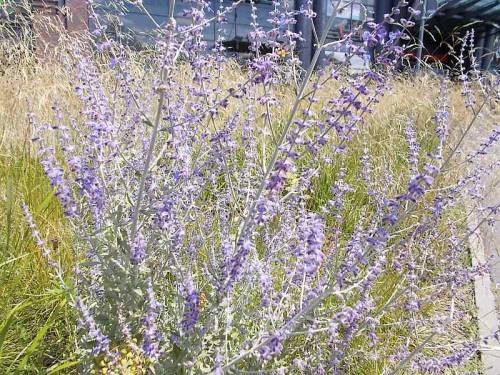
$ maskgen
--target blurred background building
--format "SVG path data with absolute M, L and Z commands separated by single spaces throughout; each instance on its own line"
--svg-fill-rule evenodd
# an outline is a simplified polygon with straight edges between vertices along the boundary
M 446 62 L 450 46 L 466 31 L 460 27 L 474 28 L 476 52 L 480 67 L 484 69 L 491 69 L 498 66 L 500 38 L 500 0 L 408 0 L 410 6 L 422 11 L 422 15 L 415 19 L 416 24 L 411 31 L 415 39 L 415 48 L 408 50 L 409 56 L 420 56 L 424 62 Z M 129 1 L 121 3 L 114 0 L 92 0 L 95 11 L 108 23 L 107 32 L 111 34 L 128 36 L 126 42 L 139 49 L 150 41 L 156 25 L 166 24 L 170 0 L 142 0 L 141 7 Z M 35 16 L 32 27 L 39 40 L 47 44 L 54 43 L 57 39 L 60 31 L 77 32 L 88 28 L 92 29 L 96 27 L 88 11 L 88 0 L 3 0 L 8 3 L 27 3 Z M 209 44 L 213 44 L 218 35 L 217 30 L 221 30 L 228 53 L 241 54 L 249 53 L 248 33 L 252 30 L 252 5 L 249 0 L 243 0 L 235 9 L 227 13 L 223 23 L 211 22 L 204 30 L 203 37 Z M 367 21 L 381 22 L 386 14 L 390 13 L 392 8 L 398 5 L 399 0 L 357 0 L 352 2 L 341 0 L 340 7 L 345 8 L 336 15 L 334 25 L 329 31 L 327 41 L 337 40 Z M 294 28 L 303 35 L 305 40 L 298 45 L 299 57 L 306 67 L 314 51 L 314 40 L 310 21 L 299 15 Z M 320 35 L 333 11 L 332 0 L 312 0 L 313 9 L 318 15 L 314 21 L 316 32 Z M 274 6 L 272 0 L 254 0 L 258 25 L 268 31 L 272 26 L 269 21 Z M 174 14 L 179 25 L 186 25 L 191 22 L 184 12 L 192 6 L 189 0 L 176 0 Z M 218 9 L 230 6 L 234 2 L 227 0 L 211 0 L 207 14 L 208 18 L 213 17 Z M 308 4 L 308 0 L 288 0 L 289 10 L 300 9 Z M 326 51 L 326 58 L 342 59 L 343 51 Z M 55 19 L 60 26 L 59 30 L 47 27 L 47 17 Z M 396 18 L 409 18 L 407 11 L 404 7 L 402 11 Z M 361 42 L 361 31 L 353 36 L 354 42 Z M 1 17 L 4 21 L 10 17 L 3 12 Z M 417 46 L 422 45 L 420 53 Z

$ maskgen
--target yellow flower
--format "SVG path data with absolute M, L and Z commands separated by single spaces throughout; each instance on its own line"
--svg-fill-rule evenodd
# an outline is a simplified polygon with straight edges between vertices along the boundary
M 284 49 L 281 48 L 277 50 L 277 52 L 278 56 L 282 58 L 286 57 L 287 53 L 288 52 Z

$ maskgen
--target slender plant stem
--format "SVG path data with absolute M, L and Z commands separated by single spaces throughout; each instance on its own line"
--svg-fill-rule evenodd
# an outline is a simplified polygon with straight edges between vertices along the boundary
M 132 219 L 131 240 L 133 241 L 136 236 L 139 214 L 144 192 L 146 178 L 149 172 L 151 162 L 153 157 L 154 149 L 159 129 L 165 97 L 165 89 L 163 85 L 165 81 L 165 77 L 167 76 L 165 68 L 163 68 L 160 74 L 162 84 L 159 88 L 159 92 L 158 105 L 154 124 L 149 143 L 147 155 L 142 174 L 141 175 L 137 200 L 134 209 Z M 175 0 L 171 0 L 169 3 L 169 8 L 168 13 L 170 26 L 174 25 L 173 13 L 175 6 Z M 176 59 L 171 63 L 174 64 Z
M 304 77 L 290 113 L 285 127 L 280 136 L 274 150 L 270 160 L 268 163 L 260 185 L 256 195 L 238 234 L 235 239 L 235 247 L 236 247 L 240 238 L 244 236 L 259 200 L 263 193 L 268 179 L 278 158 L 282 144 L 283 144 L 290 129 L 302 99 L 304 93 L 307 87 L 324 45 L 329 31 L 333 24 L 340 4 L 339 2 L 333 12 L 329 19 L 318 46 L 313 57 L 310 65 Z
M 466 129 L 461 136 L 459 140 L 452 150 L 443 163 L 441 167 L 442 170 L 445 170 L 447 165 L 455 154 L 463 142 L 465 138 L 472 128 L 475 122 L 489 98 L 489 95 L 486 95 L 480 106 L 476 112 L 474 112 L 474 116 Z
M 155 143 L 157 138 L 160 120 L 165 97 L 165 89 L 161 89 L 160 95 L 158 101 L 158 106 L 155 121 L 150 140 L 149 145 L 147 156 L 144 166 L 143 172 L 140 179 L 138 195 L 136 205 L 135 204 L 132 220 L 131 240 L 133 240 L 136 235 L 138 219 L 141 205 L 144 193 L 145 182 L 150 166 L 154 150 Z

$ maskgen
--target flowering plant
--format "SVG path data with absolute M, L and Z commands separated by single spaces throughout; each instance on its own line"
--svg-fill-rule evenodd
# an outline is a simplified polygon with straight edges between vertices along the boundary
M 25 215 L 55 274 L 65 286 L 80 317 L 82 370 L 97 373 L 228 373 L 235 372 L 346 373 L 361 358 L 387 361 L 387 371 L 396 371 L 409 363 L 418 371 L 435 371 L 464 363 L 479 348 L 476 340 L 456 344 L 452 353 L 435 357 L 422 354 L 425 344 L 461 317 L 452 312 L 450 316 L 429 316 L 426 310 L 434 298 L 448 293 L 453 299 L 475 276 L 485 272 L 485 265 L 469 266 L 463 259 L 468 235 L 452 221 L 463 196 L 479 184 L 486 170 L 475 169 L 449 186 L 441 186 L 464 137 L 447 150 L 449 134 L 448 78 L 443 76 L 432 125 L 432 148 L 423 156 L 412 116 L 404 118 L 408 148 L 405 191 L 393 191 L 390 169 L 376 169 L 369 148 L 351 149 L 354 140 L 369 132 L 368 117 L 395 83 L 411 18 L 396 26 L 398 7 L 380 25 L 370 23 L 360 45 L 353 43 L 353 33 L 338 42 L 326 43 L 336 13 L 328 20 L 326 30 L 318 39 L 310 68 L 302 72 L 293 52 L 301 36 L 292 31 L 296 13 L 313 20 L 312 9 L 290 10 L 287 0 L 273 2 L 270 31 L 260 27 L 255 12 L 249 38 L 253 54 L 241 79 L 226 81 L 235 65 L 224 54 L 223 16 L 239 4 L 221 6 L 208 18 L 209 3 L 195 0 L 183 16 L 191 18 L 191 25 L 176 25 L 172 9 L 167 23 L 159 28 L 144 75 L 133 70 L 136 55 L 106 34 L 106 26 L 94 12 L 96 52 L 73 48 L 67 68 L 75 74 L 74 89 L 83 109 L 77 114 L 65 114 L 55 105 L 55 122 L 41 125 L 30 115 L 39 149 L 39 158 L 72 227 L 78 259 L 72 277 L 72 288 L 38 231 L 26 206 Z M 384 353 L 385 342 L 379 340 L 392 313 L 405 312 L 397 322 L 404 336 L 395 352 Z M 316 67 L 325 47 L 348 50 L 346 62 Z M 346 75 L 344 64 L 356 56 L 369 60 L 372 50 L 370 67 L 364 72 Z M 203 41 L 203 29 L 213 22 L 220 27 L 213 48 Z M 283 87 L 282 71 L 296 70 L 297 87 Z M 495 95 L 493 84 L 474 98 L 484 103 Z M 468 88 L 464 95 L 472 103 L 472 85 L 463 73 Z M 495 206 L 483 209 L 485 221 L 499 208 Z M 58 137 L 57 148 L 49 142 L 51 131 Z M 416 331 L 423 327 L 430 332 L 423 340 Z M 362 179 L 362 188 L 354 188 L 353 179 Z M 375 179 L 382 173 L 384 186 Z M 474 109 L 471 127 L 478 115 Z M 291 56 L 283 61 L 283 50 Z

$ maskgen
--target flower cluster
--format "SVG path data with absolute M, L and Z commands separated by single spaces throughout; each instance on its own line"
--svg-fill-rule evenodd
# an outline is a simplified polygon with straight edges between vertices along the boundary
M 455 181 L 444 173 L 457 156 L 458 145 L 449 148 L 450 116 L 448 100 L 449 79 L 443 76 L 435 112 L 423 139 L 413 110 L 392 130 L 409 150 L 400 154 L 404 167 L 395 171 L 373 156 L 371 115 L 377 112 L 384 97 L 391 96 L 405 51 L 406 29 L 411 28 L 418 11 L 409 8 L 410 17 L 395 23 L 405 2 L 392 10 L 381 24 L 368 23 L 360 43 L 350 34 L 338 43 L 351 56 L 370 56 L 370 65 L 364 72 L 348 73 L 349 57 L 344 64 L 332 61 L 314 70 L 326 41 L 319 43 L 311 69 L 294 76 L 296 85 L 282 82 L 283 67 L 294 67 L 297 61 L 279 56 L 282 49 L 292 56 L 301 37 L 294 32 L 295 15 L 315 19 L 311 6 L 292 12 L 287 1 L 274 0 L 269 14 L 270 30 L 259 26 L 254 1 L 250 1 L 252 24 L 248 38 L 252 54 L 243 69 L 225 56 L 224 22 L 239 2 L 224 8 L 222 0 L 216 11 L 208 1 L 196 0 L 183 7 L 183 24 L 170 19 L 158 27 L 148 58 L 143 58 L 100 31 L 91 36 L 99 48 L 73 46 L 69 72 L 74 75 L 74 89 L 82 111 L 66 114 L 57 109 L 54 124 L 37 124 L 33 118 L 41 164 L 73 228 L 79 265 L 74 276 L 78 291 L 75 306 L 81 317 L 81 352 L 88 358 L 105 357 L 105 365 L 129 361 L 135 366 L 146 364 L 159 373 L 288 372 L 346 373 L 355 363 L 383 355 L 395 357 L 380 338 L 391 324 L 406 335 L 400 344 L 402 357 L 388 367 L 412 359 L 412 367 L 430 373 L 461 364 L 477 350 L 475 343 L 464 345 L 448 355 L 430 359 L 411 352 L 421 344 L 420 327 L 443 331 L 451 321 L 424 312 L 436 296 L 455 298 L 459 289 L 485 270 L 484 264 L 471 268 L 465 263 L 466 237 L 447 221 L 470 191 L 478 191 L 486 172 L 476 167 Z M 30 228 L 49 261 L 55 264 L 27 208 L 23 207 Z M 465 107 L 476 107 L 471 86 L 462 67 Z M 478 150 L 476 157 L 488 152 L 500 135 L 497 128 Z M 107 30 L 94 11 L 95 30 Z M 207 32 L 216 33 L 213 47 L 204 40 Z M 50 134 L 55 134 L 60 146 L 50 147 Z M 117 351 L 134 343 L 122 358 Z M 453 309 L 452 320 L 464 317 Z M 391 321 L 404 310 L 403 319 Z

